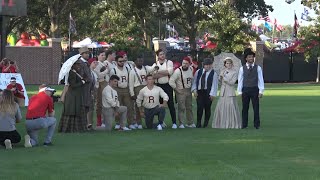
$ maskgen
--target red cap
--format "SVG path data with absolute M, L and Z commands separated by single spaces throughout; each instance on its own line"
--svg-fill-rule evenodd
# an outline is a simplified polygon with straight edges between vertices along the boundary
M 187 57 L 185 57 L 182 59 L 190 63 L 191 65 L 191 59 L 190 58 L 186 56 Z
M 88 62 L 90 66 L 92 62 L 97 61 L 96 58 L 90 58 L 88 61 Z
M 116 53 L 118 54 L 117 55 L 119 56 L 123 56 L 127 54 L 125 51 L 120 51 Z

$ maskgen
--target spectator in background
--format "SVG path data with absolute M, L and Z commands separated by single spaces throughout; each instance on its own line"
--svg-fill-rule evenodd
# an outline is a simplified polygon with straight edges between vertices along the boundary
M 18 73 L 18 71 L 19 71 L 17 66 L 15 62 L 10 60 L 6 58 L 1 62 L 3 62 L 1 66 L 2 66 L 2 73 Z
M 90 66 L 91 73 L 92 79 L 90 86 L 90 90 L 91 96 L 90 100 L 89 111 L 87 115 L 87 129 L 89 130 L 93 130 L 92 126 L 93 122 L 93 113 L 96 100 L 97 90 L 99 86 L 99 83 L 97 79 L 98 78 L 96 72 L 95 74 L 94 70 L 97 66 L 98 64 L 98 60 L 97 62 L 96 58 L 90 58 L 88 61 L 88 62 Z
M 14 100 L 14 98 L 13 94 L 9 89 L 8 91 L 7 89 L 3 91 L 2 99 L 1 97 L 0 104 L 0 145 L 5 146 L 7 150 L 8 149 L 12 149 L 12 143 L 18 143 L 21 141 L 21 137 L 19 133 L 18 133 L 16 129 L 15 124 L 19 122 L 22 118 L 20 109 L 18 105 Z
M 24 90 L 21 84 L 20 84 L 16 82 L 16 78 L 15 77 L 11 77 L 10 82 L 10 84 L 8 84 L 7 89 L 12 91 L 14 95 L 16 102 L 20 105 L 18 106 L 23 107 L 25 105 L 25 101 Z

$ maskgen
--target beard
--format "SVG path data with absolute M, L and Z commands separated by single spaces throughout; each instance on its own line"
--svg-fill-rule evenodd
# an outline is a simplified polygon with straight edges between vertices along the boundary
M 142 65 L 136 65 L 137 68 L 140 69 L 142 68 Z
M 186 71 L 190 68 L 188 67 L 182 67 L 183 72 L 184 71 Z
M 120 67 L 123 67 L 125 65 L 122 63 L 118 64 L 120 63 L 116 64 Z

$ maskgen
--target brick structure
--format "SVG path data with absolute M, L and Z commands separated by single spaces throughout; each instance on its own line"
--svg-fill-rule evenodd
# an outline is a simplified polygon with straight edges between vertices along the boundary
M 250 42 L 251 45 L 253 50 L 256 54 L 255 63 L 259 65 L 263 69 L 264 52 L 264 42 L 260 41 L 256 41 L 254 42 Z
M 10 46 L 6 47 L 6 57 L 16 62 L 18 66 L 23 79 L 25 84 L 40 84 L 44 83 L 49 84 L 57 84 L 59 71 L 60 71 L 62 55 L 61 44 L 61 39 L 48 39 L 50 45 L 46 47 L 30 47 Z

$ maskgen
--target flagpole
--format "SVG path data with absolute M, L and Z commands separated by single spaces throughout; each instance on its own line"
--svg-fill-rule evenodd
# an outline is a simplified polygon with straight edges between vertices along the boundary
M 68 39 L 69 53 L 71 50 L 71 23 L 70 19 L 71 15 L 71 13 L 70 11 L 69 18 L 69 23 L 68 34 L 68 38 L 69 40 Z

